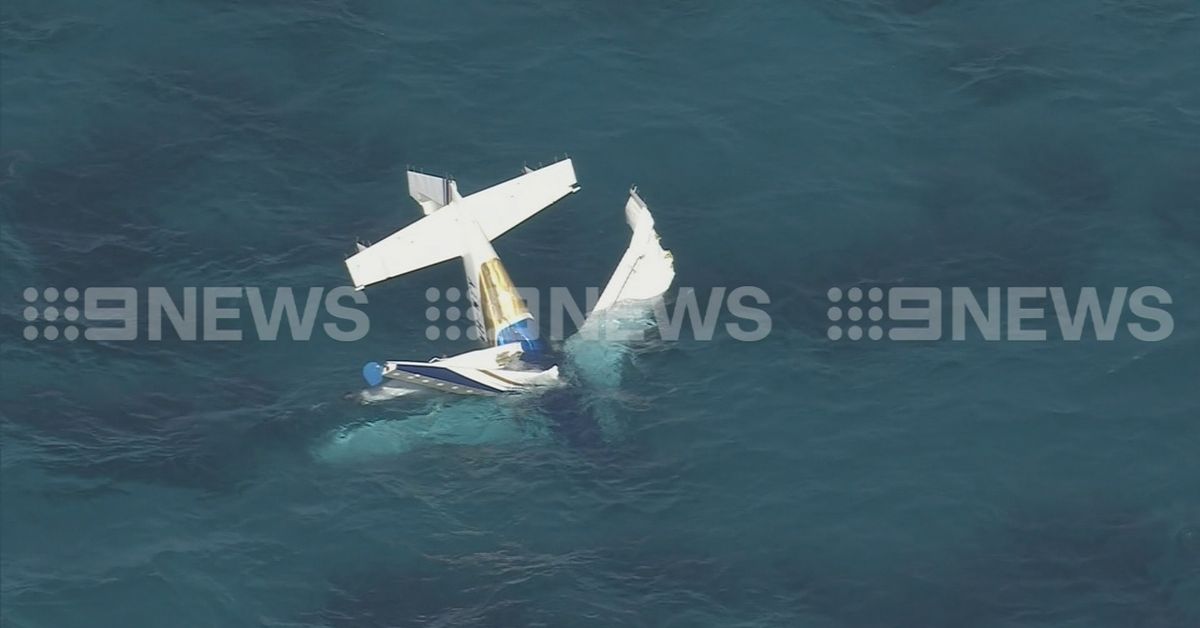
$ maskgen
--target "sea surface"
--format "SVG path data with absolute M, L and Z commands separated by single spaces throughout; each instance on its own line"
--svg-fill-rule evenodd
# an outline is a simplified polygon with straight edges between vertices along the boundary
M 414 2 L 353 0 L 4 0 L 0 5 L 0 343 L 3 446 L 0 473 L 1 623 L 7 628 L 522 626 L 909 628 L 1193 628 L 1200 625 L 1200 6 L 1193 0 L 879 0 Z M 364 405 L 359 368 L 366 360 L 422 359 L 471 349 L 470 341 L 427 338 L 426 290 L 463 285 L 456 261 L 366 290 L 370 332 L 363 341 L 259 339 L 242 303 L 243 342 L 150 340 L 145 317 L 135 341 L 25 340 L 25 288 L 56 288 L 61 328 L 66 288 L 131 286 L 143 300 L 153 286 L 181 297 L 186 287 L 333 288 L 349 284 L 343 263 L 356 238 L 377 240 L 421 215 L 406 193 L 406 167 L 453 175 L 466 194 L 567 154 L 583 188 L 495 243 L 520 286 L 603 286 L 630 238 L 621 208 L 633 183 L 650 205 L 684 288 L 756 286 L 769 295 L 770 335 L 742 343 L 720 326 L 715 337 L 587 346 L 562 361 L 567 386 L 542 395 L 495 399 L 410 396 Z M 1097 287 L 1105 303 L 1116 287 L 1158 286 L 1169 293 L 1173 332 L 1163 341 L 1062 339 L 1048 313 L 1046 342 L 954 341 L 829 340 L 829 288 L 962 287 Z

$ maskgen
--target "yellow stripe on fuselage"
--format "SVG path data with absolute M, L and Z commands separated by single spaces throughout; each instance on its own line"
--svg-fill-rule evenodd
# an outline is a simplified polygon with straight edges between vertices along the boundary
M 498 331 L 521 320 L 532 317 L 517 291 L 499 258 L 493 258 L 481 264 L 479 273 L 480 307 L 488 338 L 494 345 Z

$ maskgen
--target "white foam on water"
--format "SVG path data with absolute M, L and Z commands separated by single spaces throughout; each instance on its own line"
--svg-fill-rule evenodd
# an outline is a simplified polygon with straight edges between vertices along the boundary
M 538 417 L 517 413 L 515 407 L 500 398 L 454 399 L 427 412 L 400 418 L 382 418 L 358 422 L 339 429 L 323 438 L 315 447 L 314 454 L 317 459 L 331 463 L 346 463 L 379 457 L 400 455 L 424 447 L 451 445 L 469 447 L 474 446 L 514 444 L 551 438 L 549 426 Z

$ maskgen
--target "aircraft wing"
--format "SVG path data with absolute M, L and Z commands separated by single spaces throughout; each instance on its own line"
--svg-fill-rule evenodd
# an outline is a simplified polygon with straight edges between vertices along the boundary
M 625 208 L 627 222 L 633 232 L 630 244 L 593 309 L 593 314 L 608 309 L 620 302 L 633 301 L 645 301 L 658 297 L 668 289 L 675 275 L 672 253 L 662 248 L 653 218 L 646 204 L 633 188 Z

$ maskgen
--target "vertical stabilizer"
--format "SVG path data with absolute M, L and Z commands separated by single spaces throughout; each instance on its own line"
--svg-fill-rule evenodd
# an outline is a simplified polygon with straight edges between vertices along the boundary
M 459 198 L 455 181 L 451 179 L 438 177 L 410 170 L 407 174 L 409 192 L 411 197 L 421 205 L 424 214 L 428 215 Z

